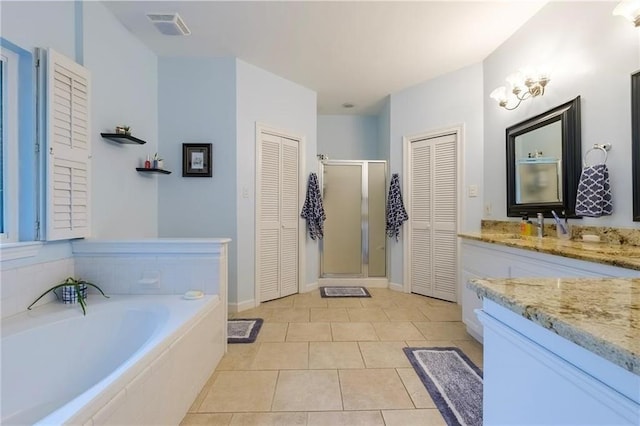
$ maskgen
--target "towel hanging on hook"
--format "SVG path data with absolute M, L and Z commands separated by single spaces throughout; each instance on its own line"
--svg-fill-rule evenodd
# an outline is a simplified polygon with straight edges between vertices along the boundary
M 601 163 L 595 163 L 598 164 L 605 164 L 607 160 L 608 156 L 608 152 L 611 148 L 611 144 L 605 144 L 594 144 L 593 147 L 588 150 L 585 154 L 583 160 L 583 166 L 585 167 L 589 167 L 588 162 L 587 160 L 590 153 L 598 151 L 602 151 L 604 153 L 604 157 Z
M 584 165 L 578 185 L 575 211 L 577 215 L 589 217 L 598 217 L 612 214 L 612 197 L 609 178 L 609 173 L 605 163 L 607 159 L 607 151 L 611 148 L 611 144 L 595 144 L 592 148 L 585 153 L 583 164 Z M 601 150 L 605 154 L 602 162 L 594 165 L 588 165 L 587 160 L 588 154 L 597 150 Z

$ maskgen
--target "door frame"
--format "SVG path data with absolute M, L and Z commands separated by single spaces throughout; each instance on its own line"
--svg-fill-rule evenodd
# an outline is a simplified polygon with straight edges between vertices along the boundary
M 257 307 L 261 304 L 260 297 L 260 282 L 258 278 L 258 267 L 260 259 L 259 249 L 260 221 L 259 223 L 260 211 L 260 205 L 261 195 L 259 189 L 261 185 L 260 167 L 261 163 L 261 134 L 266 133 L 296 141 L 298 144 L 298 207 L 297 212 L 301 211 L 306 194 L 306 181 L 304 178 L 306 169 L 305 156 L 305 152 L 306 140 L 305 136 L 300 136 L 291 131 L 280 129 L 256 121 L 255 156 L 255 182 L 254 211 L 254 306 Z M 305 287 L 305 283 L 306 223 L 298 214 L 298 293 L 302 293 Z
M 430 139 L 453 134 L 456 136 L 457 150 L 456 148 L 457 186 L 457 204 L 456 233 L 460 233 L 460 228 L 462 221 L 462 214 L 464 207 L 464 170 L 463 166 L 464 150 L 464 124 L 460 124 L 452 126 L 430 131 L 422 133 L 403 137 L 403 168 L 404 172 L 403 187 L 406 195 L 404 199 L 410 222 L 411 218 L 411 211 L 412 203 L 410 187 L 412 182 L 411 169 L 410 169 L 411 155 L 410 144 L 419 140 Z M 410 278 L 411 262 L 411 233 L 408 226 L 402 226 L 403 250 L 403 293 L 411 293 L 411 282 Z M 457 266 L 456 271 L 456 303 L 460 303 L 461 288 L 460 287 L 460 257 L 461 253 L 460 240 L 458 237 L 456 245 Z

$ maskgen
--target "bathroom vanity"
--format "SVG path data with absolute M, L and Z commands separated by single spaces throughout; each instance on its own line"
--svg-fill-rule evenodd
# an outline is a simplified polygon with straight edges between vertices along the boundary
M 518 238 L 512 234 L 484 234 L 462 235 L 463 319 L 470 333 L 484 343 L 484 425 L 523 424 L 640 425 L 640 247 L 628 245 L 589 244 L 573 241 L 561 241 L 554 238 Z

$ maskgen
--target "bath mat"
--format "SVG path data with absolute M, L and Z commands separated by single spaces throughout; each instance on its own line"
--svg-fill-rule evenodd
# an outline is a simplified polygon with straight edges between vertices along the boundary
M 449 347 L 411 348 L 402 348 L 445 420 L 449 426 L 482 426 L 483 380 L 481 370 L 473 364 L 465 354 L 457 348 Z
M 320 291 L 321 297 L 325 298 L 336 297 L 372 297 L 368 291 L 365 287 L 359 286 L 352 286 L 348 287 L 342 286 L 333 286 L 329 287 L 320 287 Z
M 251 318 L 249 319 L 229 319 L 227 324 L 228 334 L 228 343 L 253 343 L 256 339 L 261 327 L 263 323 L 263 319 L 259 318 Z

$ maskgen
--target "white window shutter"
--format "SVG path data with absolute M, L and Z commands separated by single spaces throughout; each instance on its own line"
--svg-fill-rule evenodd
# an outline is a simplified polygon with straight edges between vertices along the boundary
M 90 236 L 91 165 L 90 128 L 90 75 L 87 69 L 49 48 L 47 62 L 47 209 L 46 233 L 47 241 L 86 237 Z
M 280 297 L 282 297 L 296 293 L 298 289 L 298 225 L 299 221 L 298 190 L 298 143 L 282 137 L 281 182 L 282 193 L 281 202 L 281 243 L 280 256 L 281 286 Z

